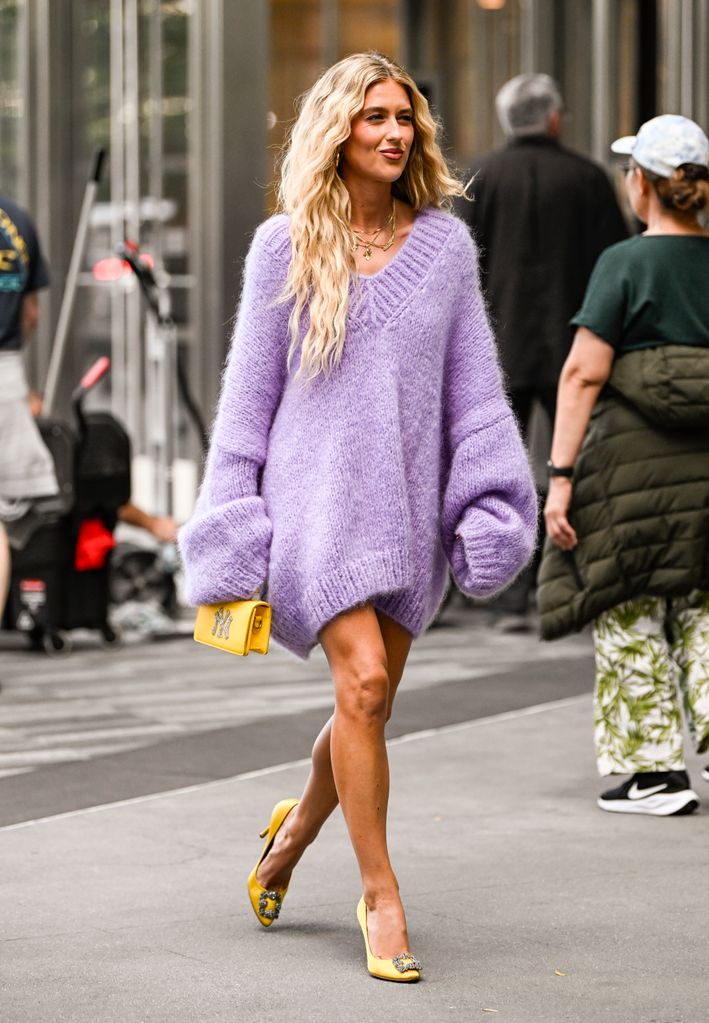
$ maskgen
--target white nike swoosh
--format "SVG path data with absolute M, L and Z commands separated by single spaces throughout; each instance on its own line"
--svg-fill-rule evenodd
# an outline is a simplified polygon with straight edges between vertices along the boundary
M 658 793 L 666 789 L 666 783 L 651 787 L 640 789 L 635 781 L 628 791 L 627 798 L 634 800 L 641 799 L 653 794 Z

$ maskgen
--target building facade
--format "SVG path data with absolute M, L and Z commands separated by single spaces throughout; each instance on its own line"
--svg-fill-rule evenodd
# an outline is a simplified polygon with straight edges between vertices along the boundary
M 324 67 L 354 50 L 381 49 L 403 62 L 425 90 L 445 125 L 447 150 L 462 175 L 475 156 L 502 142 L 494 114 L 494 94 L 503 82 L 520 71 L 545 70 L 559 79 L 566 99 L 565 140 L 605 163 L 609 142 L 658 112 L 681 112 L 709 126 L 709 0 L 393 0 L 0 0 L 0 188 L 28 207 L 36 219 L 52 271 L 53 287 L 43 298 L 42 324 L 29 356 L 32 381 L 40 387 L 45 377 L 86 178 L 95 146 L 106 146 L 109 161 L 94 210 L 60 390 L 65 397 L 92 355 L 110 353 L 113 360 L 111 395 L 102 397 L 129 426 L 137 453 L 146 450 L 145 323 L 140 297 L 130 278 L 109 284 L 95 280 L 90 268 L 126 238 L 138 240 L 168 277 L 181 354 L 196 400 L 209 419 L 217 390 L 245 252 L 254 226 L 273 208 L 278 153 L 294 114 L 294 102 Z M 183 453 L 197 456 L 195 437 L 184 423 L 180 441 Z

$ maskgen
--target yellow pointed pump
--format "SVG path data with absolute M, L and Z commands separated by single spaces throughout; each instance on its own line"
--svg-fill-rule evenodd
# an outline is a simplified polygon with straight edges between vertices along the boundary
M 357 905 L 357 916 L 364 938 L 367 957 L 367 966 L 369 974 L 378 979 L 396 982 L 416 982 L 420 979 L 421 963 L 408 951 L 399 954 L 391 959 L 384 959 L 376 956 L 372 953 L 369 942 L 367 923 L 367 909 L 363 896 Z
M 247 883 L 248 892 L 251 905 L 258 920 L 265 927 L 269 927 L 279 916 L 282 904 L 288 889 L 267 889 L 260 885 L 257 879 L 258 868 L 268 853 L 279 830 L 291 810 L 298 804 L 299 800 L 290 798 L 280 801 L 273 809 L 269 825 L 260 834 L 260 838 L 266 838 L 266 842 L 259 860 L 249 876 Z

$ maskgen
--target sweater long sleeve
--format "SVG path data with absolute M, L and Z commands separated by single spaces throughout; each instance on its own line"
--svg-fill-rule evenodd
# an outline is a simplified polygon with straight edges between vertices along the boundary
M 458 584 L 468 594 L 487 595 L 509 583 L 529 555 L 535 538 L 535 495 L 525 453 L 505 395 L 477 278 L 475 252 L 466 226 L 452 215 L 430 207 L 419 211 L 404 245 L 379 273 L 353 281 L 342 360 L 332 372 L 304 385 L 287 367 L 289 305 L 276 302 L 286 280 L 291 250 L 288 218 L 274 216 L 257 231 L 247 261 L 243 292 L 212 435 L 210 451 L 195 512 L 180 534 L 188 600 L 202 604 L 248 596 L 264 583 L 273 610 L 272 637 L 300 657 L 308 656 L 325 624 L 349 608 L 368 602 L 416 636 L 434 619 L 447 584 L 449 563 Z
M 442 510 L 441 537 L 457 586 L 469 596 L 488 597 L 505 587 L 529 561 L 534 545 L 537 516 L 536 494 L 528 460 L 512 411 L 505 398 L 495 347 L 480 288 L 475 247 L 467 232 L 461 234 L 460 272 L 463 286 L 450 338 L 444 384 L 444 420 L 449 470 Z
M 273 245 L 273 222 L 267 222 L 256 232 L 246 261 L 242 295 L 223 379 L 203 481 L 193 516 L 180 532 L 180 545 L 186 572 L 186 599 L 196 604 L 248 597 L 263 585 L 267 577 L 272 528 L 259 487 L 260 471 L 266 457 L 269 431 L 286 375 L 288 305 L 277 302 L 287 274 L 287 263 Z

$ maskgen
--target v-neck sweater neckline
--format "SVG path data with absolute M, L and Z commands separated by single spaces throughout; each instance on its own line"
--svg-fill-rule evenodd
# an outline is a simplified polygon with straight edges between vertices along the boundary
M 454 222 L 449 215 L 433 207 L 426 207 L 417 213 L 409 234 L 402 246 L 388 263 L 373 275 L 357 274 L 352 277 L 353 289 L 360 292 L 361 297 L 367 306 L 367 320 L 382 326 L 404 303 L 413 290 L 419 286 L 430 271 L 451 233 Z M 357 305 L 355 301 L 353 312 L 357 317 Z
M 349 313 L 350 320 L 363 322 L 371 326 L 381 327 L 401 310 L 409 297 L 429 275 L 455 227 L 456 218 L 436 207 L 428 206 L 418 211 L 408 237 L 392 259 L 373 275 L 352 273 L 351 278 L 351 299 Z M 287 228 L 288 216 L 281 214 L 272 218 L 270 235 L 266 244 L 286 268 L 291 256 L 291 240 Z

